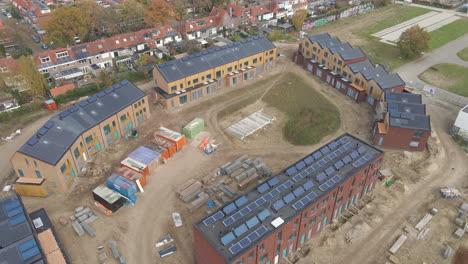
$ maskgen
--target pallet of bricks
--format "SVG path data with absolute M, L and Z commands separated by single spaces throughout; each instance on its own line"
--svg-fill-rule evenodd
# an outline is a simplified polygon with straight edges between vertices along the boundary
M 208 201 L 208 197 L 209 197 L 206 193 L 202 191 L 202 183 L 194 179 L 191 179 L 182 185 L 177 189 L 177 193 L 180 199 L 186 203 L 190 202 L 187 206 L 187 207 L 191 213 L 192 212 L 196 209 L 203 205 L 204 203 Z

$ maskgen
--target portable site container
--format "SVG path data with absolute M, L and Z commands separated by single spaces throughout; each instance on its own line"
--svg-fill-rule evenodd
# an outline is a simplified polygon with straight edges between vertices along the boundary
M 122 168 L 118 168 L 115 172 L 117 174 L 131 180 L 136 183 L 137 179 L 139 181 L 142 187 L 144 187 L 146 184 L 146 176 L 132 170 L 126 167 L 120 167 Z
M 117 192 L 109 188 L 103 184 L 101 184 L 93 190 L 93 197 L 95 201 L 96 201 L 112 212 L 115 212 L 126 204 L 129 201 L 124 196 Z
M 183 133 L 187 138 L 191 139 L 204 129 L 205 125 L 205 123 L 203 119 L 199 118 L 196 118 L 189 123 L 183 128 Z
M 157 137 L 165 138 L 166 139 L 175 143 L 176 143 L 176 147 L 177 151 L 181 150 L 182 148 L 186 143 L 186 141 L 185 136 L 179 133 L 164 127 L 161 127 L 155 131 L 154 134 Z
M 138 191 L 136 183 L 124 177 L 114 173 L 109 177 L 107 178 L 106 182 L 108 187 L 113 190 L 118 192 L 131 200 L 132 200 L 132 202 L 136 203 L 136 197 L 133 195 Z
M 127 155 L 129 157 L 140 162 L 146 166 L 149 170 L 150 174 L 154 172 L 154 171 L 160 163 L 161 153 L 152 150 L 142 146 L 141 146 L 136 149 Z
M 144 145 L 147 148 L 157 152 L 160 153 L 162 158 L 166 160 L 169 159 L 170 155 L 169 150 L 166 148 L 151 142 Z
M 40 178 L 18 177 L 12 184 L 12 185 L 15 190 L 19 195 L 28 196 L 43 197 L 47 197 L 50 193 L 50 192 L 47 187 L 47 183 L 45 179 L 41 178 Z
M 149 175 L 149 168 L 144 164 L 136 160 L 129 157 L 127 157 L 127 158 L 122 161 L 121 160 L 120 167 L 126 167 L 134 171 L 146 176 Z
M 53 110 L 57 109 L 57 105 L 55 101 L 51 99 L 50 99 L 48 100 L 47 100 L 44 102 L 45 106 L 45 108 L 49 110 Z
M 154 137 L 151 141 L 151 143 L 158 145 L 167 149 L 169 154 L 169 157 L 173 155 L 174 155 L 177 150 L 176 144 L 175 143 L 164 138 L 158 137 L 159 136 L 154 136 Z

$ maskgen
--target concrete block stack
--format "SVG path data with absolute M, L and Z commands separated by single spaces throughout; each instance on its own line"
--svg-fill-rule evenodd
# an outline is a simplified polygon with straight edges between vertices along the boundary
M 195 199 L 201 192 L 202 183 L 196 180 L 192 179 L 191 179 L 182 185 L 177 189 L 177 193 L 180 199 L 185 202 L 189 202 Z
M 70 220 L 72 221 L 72 227 L 79 237 L 83 235 L 85 231 L 92 237 L 95 237 L 95 233 L 94 229 L 89 225 L 98 218 L 95 212 L 90 209 L 91 208 L 81 206 L 76 208 L 75 207 L 75 211 L 74 215 L 70 216 Z
M 197 198 L 190 203 L 187 207 L 188 208 L 190 212 L 194 212 L 193 211 L 201 206 L 208 201 L 209 197 L 205 192 L 200 192 L 197 196 Z

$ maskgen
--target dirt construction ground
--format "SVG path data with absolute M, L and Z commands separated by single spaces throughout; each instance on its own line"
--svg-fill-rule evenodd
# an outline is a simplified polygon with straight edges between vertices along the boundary
M 247 86 L 224 89 L 217 95 L 173 111 L 164 110 L 158 105 L 152 105 L 152 116 L 139 130 L 140 136 L 132 141 L 121 140 L 103 151 L 87 164 L 86 171 L 76 179 L 71 191 L 42 199 L 24 197 L 24 201 L 29 211 L 43 207 L 47 210 L 62 243 L 72 263 L 98 263 L 96 249 L 99 245 L 105 245 L 107 255 L 112 256 L 106 241 L 111 238 L 117 241 L 120 252 L 130 264 L 153 263 L 195 263 L 191 223 L 206 215 L 207 208 L 204 206 L 190 214 L 183 203 L 177 199 L 175 192 L 178 186 L 191 178 L 201 179 L 218 166 L 247 153 L 252 157 L 261 157 L 274 173 L 314 150 L 323 143 L 345 132 L 353 134 L 366 141 L 370 140 L 371 108 L 365 104 L 358 104 L 308 74 L 299 67 L 292 64 L 287 57 L 280 57 L 278 65 L 271 71 L 265 72 Z M 427 112 L 431 115 L 433 134 L 428 149 L 422 153 L 411 154 L 393 150 L 387 150 L 384 166 L 392 169 L 395 183 L 391 186 L 378 186 L 367 199 L 371 201 L 360 210 L 350 209 L 356 214 L 345 223 L 337 222 L 306 243 L 301 252 L 311 251 L 296 263 L 386 263 L 388 248 L 403 231 L 403 227 L 412 225 L 406 220 L 411 216 L 420 219 L 428 209 L 435 207 L 441 210 L 428 225 L 429 231 L 423 240 L 417 240 L 411 236 L 396 255 L 401 263 L 451 263 L 440 255 L 447 246 L 457 249 L 463 241 L 467 247 L 467 239 L 454 239 L 456 209 L 464 198 L 441 199 L 437 189 L 446 186 L 463 186 L 466 193 L 468 184 L 468 161 L 466 156 L 452 140 L 447 133 L 458 110 L 439 102 L 427 103 Z M 129 152 L 146 142 L 155 128 L 163 126 L 178 130 L 196 116 L 206 120 L 205 134 L 188 141 L 187 146 L 161 166 L 149 177 L 145 193 L 138 193 L 138 201 L 136 205 L 124 207 L 112 216 L 103 215 L 93 204 L 91 190 L 102 182 Z M 261 99 L 284 72 L 294 72 L 309 81 L 312 89 L 316 89 L 332 101 L 340 111 L 341 127 L 333 134 L 325 137 L 320 144 L 309 146 L 292 146 L 283 139 L 281 129 L 284 119 L 281 112 L 264 104 Z M 260 109 L 279 118 L 273 124 L 249 138 L 247 143 L 226 135 L 223 130 L 227 126 L 251 113 Z M 69 223 L 65 225 L 59 224 L 59 218 L 71 216 L 74 207 L 87 206 L 97 210 L 100 218 L 91 224 L 97 234 L 94 239 L 86 235 L 79 237 L 74 233 Z M 173 236 L 178 249 L 176 253 L 164 259 L 159 258 L 154 244 L 167 234 Z M 203 154 L 197 146 L 206 134 L 220 144 L 220 148 L 212 155 Z M 259 99 L 242 109 L 220 119 L 217 115 L 223 110 L 252 96 Z M 175 211 L 180 212 L 184 223 L 183 227 L 175 228 L 170 214 Z M 297 45 L 278 44 L 281 53 L 290 55 Z M 110 256 L 107 263 L 114 263 Z

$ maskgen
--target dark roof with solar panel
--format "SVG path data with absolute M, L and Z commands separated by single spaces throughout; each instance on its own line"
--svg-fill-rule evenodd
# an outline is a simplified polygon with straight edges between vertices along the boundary
M 124 80 L 88 99 L 80 102 L 74 106 L 49 119 L 42 128 L 27 141 L 18 151 L 19 152 L 50 164 L 55 165 L 69 149 L 81 134 L 90 129 L 144 97 L 146 94 L 128 80 Z
M 275 48 L 275 46 L 269 39 L 262 35 L 258 35 L 247 39 L 229 44 L 224 46 L 211 49 L 179 59 L 160 64 L 156 66 L 158 70 L 167 82 L 171 82 L 223 65 Z
M 43 255 L 37 242 L 33 235 L 33 228 L 31 224 L 28 220 L 27 214 L 21 201 L 18 196 L 15 194 L 10 196 L 0 199 L 0 263 L 16 263 L 20 264 L 41 263 L 45 263 Z
M 311 153 L 276 175 L 248 191 L 243 195 L 212 214 L 193 224 L 227 262 L 234 260 L 254 246 L 276 229 L 271 223 L 274 219 L 281 217 L 287 223 L 303 210 L 329 193 L 337 186 L 353 175 L 364 166 L 384 155 L 382 151 L 349 134 L 344 134 L 330 142 L 318 150 Z
M 385 100 L 387 104 L 387 111 L 389 114 L 389 126 L 410 129 L 418 130 L 431 131 L 430 116 L 426 115 L 426 109 L 424 104 L 422 104 L 422 97 L 421 95 L 402 92 L 385 92 Z

